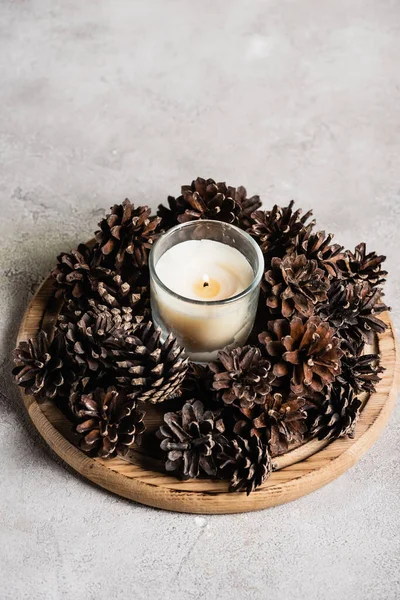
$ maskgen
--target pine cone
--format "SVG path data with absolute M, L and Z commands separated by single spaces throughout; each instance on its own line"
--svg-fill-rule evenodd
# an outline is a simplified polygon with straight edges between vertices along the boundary
M 230 487 L 230 491 L 238 491 L 245 490 L 248 495 L 261 485 L 265 481 L 272 471 L 272 464 L 270 455 L 267 446 L 262 444 L 261 440 L 256 436 L 251 436 L 247 438 L 237 436 L 227 444 L 222 444 L 221 449 L 217 454 L 218 471 L 223 478 L 227 477 L 231 478 Z
M 262 287 L 267 296 L 266 304 L 272 312 L 279 312 L 285 317 L 291 317 L 295 312 L 308 317 L 313 315 L 315 305 L 326 300 L 329 283 L 323 270 L 318 268 L 316 260 L 307 260 L 306 255 L 297 255 L 294 251 L 283 258 L 273 257 L 271 264 L 271 269 L 265 273 L 265 280 Z
M 132 314 L 132 309 L 125 307 L 120 310 L 115 308 L 111 309 L 103 305 L 99 305 L 90 300 L 90 308 L 87 312 L 79 311 L 73 316 L 60 314 L 59 321 L 59 328 L 64 331 L 68 351 L 75 363 L 85 372 L 87 370 L 96 372 L 104 368 L 112 368 L 117 359 L 125 356 L 127 350 L 126 341 L 135 331 L 139 324 Z
M 216 183 L 212 178 L 206 180 L 199 177 L 190 184 L 181 186 L 181 194 L 178 198 L 168 197 L 169 208 L 159 205 L 158 215 L 162 218 L 164 227 L 169 228 L 179 223 L 200 219 L 207 219 L 223 221 L 229 223 L 238 224 L 238 217 L 241 211 L 241 204 L 235 199 L 236 195 L 236 189 L 228 186 L 223 182 Z M 240 200 L 244 204 L 244 198 Z M 248 204 L 244 209 L 248 208 Z
M 272 371 L 277 383 L 278 381 L 280 386 L 284 380 L 283 378 L 290 378 L 291 374 L 291 367 L 281 358 L 286 351 L 283 341 L 286 337 L 290 337 L 290 321 L 283 319 L 277 319 L 267 322 L 268 331 L 264 331 L 258 335 L 258 340 L 266 349 L 266 353 L 272 363 Z
M 138 328 L 128 340 L 128 351 L 125 357 L 116 363 L 118 368 L 123 374 L 116 379 L 127 391 L 130 396 L 144 402 L 157 403 L 170 399 L 180 395 L 180 389 L 188 368 L 188 360 L 184 354 L 184 349 L 179 346 L 171 334 L 163 344 L 160 340 L 160 330 L 156 330 L 150 321 Z
M 328 301 L 315 308 L 320 317 L 332 324 L 344 339 L 350 352 L 358 355 L 362 350 L 364 343 L 372 342 L 374 333 L 383 333 L 387 326 L 377 315 L 390 309 L 381 301 L 383 294 L 379 288 L 371 289 L 368 283 L 358 284 L 353 284 L 346 282 L 335 281 L 328 292 Z
M 209 476 L 215 476 L 217 471 L 214 461 L 214 453 L 217 440 L 223 431 L 223 424 L 218 419 L 218 415 L 211 411 L 205 411 L 203 403 L 199 400 L 185 403 L 181 411 L 175 413 L 170 411 L 164 415 L 164 423 L 157 432 L 157 437 L 162 440 L 160 446 L 163 451 L 167 452 L 167 458 L 165 464 L 166 470 L 176 472 L 184 479 L 195 478 L 202 474 Z
M 341 359 L 343 352 L 340 347 L 340 339 L 336 337 L 334 329 L 318 317 L 314 316 L 308 319 L 304 324 L 299 317 L 293 317 L 289 325 L 283 320 L 278 320 L 269 323 L 269 331 L 259 334 L 259 340 L 265 347 L 267 353 L 275 363 L 273 369 L 274 374 L 279 377 L 290 377 L 290 386 L 293 394 L 301 394 L 306 392 L 308 388 L 319 393 L 326 385 L 330 385 L 340 373 Z
M 382 284 L 386 281 L 387 271 L 382 270 L 382 264 L 387 258 L 382 255 L 378 256 L 375 252 L 366 253 L 366 243 L 360 243 L 355 249 L 354 253 L 347 251 L 338 264 L 345 279 L 350 281 L 356 284 L 366 282 L 373 288 Z
M 100 230 L 96 232 L 96 238 L 104 257 L 104 265 L 118 271 L 125 267 L 128 273 L 134 267 L 142 268 L 148 261 L 148 255 L 153 244 L 159 234 L 158 228 L 161 218 L 150 216 L 151 210 L 146 206 L 140 206 L 135 209 L 132 203 L 127 199 L 120 205 L 114 205 L 111 209 L 111 213 L 99 223 Z
M 93 282 L 93 286 L 94 294 L 96 294 L 99 302 L 113 308 L 129 307 L 133 309 L 136 317 L 140 316 L 142 319 L 150 314 L 150 298 L 148 285 L 139 286 L 136 280 L 134 284 L 123 280 L 121 276 L 112 271 Z M 143 278 L 140 277 L 139 281 Z
M 81 449 L 87 452 L 92 452 L 103 458 L 110 458 L 118 454 L 124 454 L 135 442 L 140 443 L 141 434 L 146 430 L 143 421 L 145 413 L 137 409 L 134 402 L 128 401 L 125 395 L 120 393 L 115 388 L 111 387 L 106 390 L 98 387 L 93 393 L 82 395 L 76 408 L 76 414 L 80 422 L 75 429 L 82 436 L 80 444 Z
M 27 394 L 36 396 L 40 400 L 66 395 L 76 376 L 66 355 L 64 337 L 57 332 L 52 342 L 45 331 L 40 330 L 36 338 L 20 342 L 18 346 L 14 351 L 14 360 L 15 366 L 12 372 L 15 377 L 17 384 L 23 388 Z
M 91 249 L 84 244 L 80 244 L 77 249 L 73 250 L 69 253 L 61 253 L 57 258 L 58 264 L 51 274 L 55 281 L 57 288 L 56 296 L 62 295 L 67 300 L 79 301 L 83 297 L 87 296 L 92 297 L 93 283 L 100 273 L 108 271 L 99 267 L 99 253 L 97 248 Z
M 264 444 L 268 444 L 273 457 L 287 452 L 290 444 L 302 442 L 307 428 L 306 420 L 307 418 L 307 413 L 305 409 L 307 403 L 305 398 L 293 396 L 284 399 L 281 393 L 275 393 L 268 396 L 265 404 L 261 406 L 257 406 L 252 409 L 242 409 L 242 417 L 235 425 L 234 432 L 240 435 L 244 432 L 259 437 Z
M 238 219 L 238 224 L 242 229 L 247 230 L 253 225 L 254 221 L 251 215 L 261 207 L 262 203 L 259 196 L 255 195 L 247 199 L 247 191 L 245 187 L 239 186 L 236 190 L 234 195 L 234 199 L 240 208 Z
M 248 231 L 258 242 L 262 251 L 266 257 L 283 257 L 290 248 L 295 248 L 297 243 L 297 237 L 301 232 L 305 230 L 307 220 L 312 214 L 311 210 L 301 218 L 301 210 L 291 211 L 295 201 L 291 201 L 287 207 L 280 207 L 275 205 L 271 211 L 257 211 L 252 214 L 253 224 Z M 310 230 L 314 225 L 314 221 L 307 226 Z
M 352 388 L 349 384 L 342 385 L 336 382 L 327 393 L 325 402 L 321 406 L 320 413 L 316 418 L 311 429 L 311 434 L 321 440 L 338 438 L 346 435 L 351 438 L 354 437 L 354 429 L 359 415 L 361 404 L 360 400 L 356 397 Z
M 69 412 L 76 418 L 78 413 L 81 408 L 80 403 L 82 396 L 86 396 L 94 392 L 96 388 L 100 388 L 104 390 L 111 387 L 117 388 L 115 377 L 115 373 L 113 371 L 103 369 L 96 372 L 87 371 L 87 375 L 80 377 L 71 385 L 68 403 Z
M 376 391 L 376 386 L 380 380 L 380 375 L 385 369 L 379 365 L 379 355 L 375 354 L 369 354 L 360 356 L 344 356 L 342 359 L 342 372 L 336 380 L 344 386 L 348 383 L 358 393 L 365 392 L 372 393 Z
M 250 408 L 257 404 L 264 404 L 266 395 L 271 391 L 272 383 L 275 378 L 271 370 L 271 365 L 269 361 L 263 358 L 259 349 L 255 347 L 247 346 L 241 348 L 226 348 L 218 353 L 219 362 L 210 363 L 210 368 L 214 374 L 213 389 L 221 393 L 221 400 L 226 404 L 234 404 L 243 408 Z
M 312 234 L 312 228 L 306 227 L 299 235 L 297 245 L 297 250 L 298 254 L 304 254 L 308 260 L 315 260 L 320 268 L 330 277 L 336 277 L 340 276 L 341 272 L 339 265 L 344 256 L 343 247 L 338 244 L 330 244 L 333 238 L 333 234 L 326 235 L 323 230 Z

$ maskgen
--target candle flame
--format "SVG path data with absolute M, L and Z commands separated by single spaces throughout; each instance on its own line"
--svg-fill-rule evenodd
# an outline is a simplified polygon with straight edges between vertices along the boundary
M 203 277 L 203 287 L 205 287 L 209 286 L 209 278 L 208 274 L 204 274 Z

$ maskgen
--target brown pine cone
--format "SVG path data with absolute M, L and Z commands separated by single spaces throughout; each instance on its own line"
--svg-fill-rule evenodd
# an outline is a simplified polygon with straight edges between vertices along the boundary
M 110 458 L 118 454 L 125 454 L 134 443 L 140 443 L 142 434 L 145 429 L 143 421 L 145 413 L 137 409 L 134 402 L 127 400 L 125 394 L 118 392 L 115 388 L 111 387 L 106 390 L 98 387 L 92 394 L 83 394 L 77 403 L 75 414 L 80 421 L 75 430 L 81 435 L 80 448 L 87 452 L 92 452 L 102 458 Z
M 159 233 L 160 217 L 150 217 L 151 211 L 147 206 L 140 206 L 135 209 L 132 203 L 127 198 L 122 204 L 111 207 L 111 213 L 99 223 L 100 230 L 96 232 L 96 238 L 103 256 L 104 265 L 114 270 L 120 271 L 125 266 L 128 273 L 134 267 L 142 268 L 147 263 L 150 250 Z
M 336 331 L 318 317 L 314 316 L 309 318 L 304 324 L 299 317 L 293 317 L 289 323 L 289 333 L 285 333 L 288 329 L 283 320 L 278 320 L 269 325 L 269 331 L 261 333 L 259 337 L 260 343 L 264 344 L 267 353 L 275 363 L 273 371 L 275 375 L 282 377 L 290 377 L 290 386 L 293 394 L 301 394 L 306 392 L 308 388 L 316 392 L 322 391 L 325 386 L 331 384 L 341 372 L 341 359 L 343 352 L 340 347 L 340 339 L 334 335 Z
M 258 242 L 265 256 L 269 258 L 276 257 L 283 257 L 290 248 L 295 249 L 298 235 L 304 230 L 306 226 L 311 229 L 314 225 L 314 221 L 307 226 L 306 222 L 312 214 L 311 210 L 301 218 L 301 210 L 293 211 L 294 200 L 288 206 L 282 208 L 276 205 L 269 211 L 257 211 L 252 214 L 253 224 L 248 231 Z
M 77 302 L 84 296 L 92 297 L 93 293 L 93 282 L 101 275 L 109 270 L 99 267 L 99 253 L 98 248 L 90 248 L 84 244 L 80 244 L 77 249 L 73 250 L 69 253 L 61 253 L 57 258 L 58 264 L 51 274 L 55 281 L 57 288 L 56 296 L 62 295 L 67 300 L 73 300 Z
M 157 213 L 162 219 L 162 224 L 165 229 L 169 229 L 179 223 L 199 219 L 206 219 L 219 220 L 237 225 L 244 229 L 248 229 L 253 223 L 252 215 L 261 205 L 261 200 L 257 194 L 247 199 L 247 190 L 242 186 L 235 188 L 227 185 L 223 182 L 216 183 L 212 178 L 205 180 L 198 177 L 190 186 L 184 185 L 181 189 L 181 195 L 177 198 L 168 196 L 168 207 L 160 205 Z
M 250 408 L 257 404 L 264 404 L 266 395 L 272 390 L 272 383 L 275 378 L 271 370 L 271 363 L 262 356 L 259 348 L 248 346 L 241 348 L 226 348 L 218 353 L 218 362 L 209 363 L 210 369 L 214 374 L 213 389 L 220 393 L 220 397 L 225 404 L 234 404 L 243 408 Z
M 185 377 L 188 367 L 188 360 L 185 356 L 184 349 L 180 347 L 171 334 L 163 343 L 160 339 L 160 330 L 156 330 L 151 321 L 141 326 L 127 340 L 127 354 L 120 360 L 116 364 L 121 374 L 117 379 L 118 383 L 126 389 L 129 396 L 145 402 L 154 403 L 159 403 L 180 395 L 182 383 Z
M 147 270 L 143 271 L 132 266 L 126 274 L 128 279 L 124 280 L 122 276 L 114 270 L 99 265 L 102 255 L 97 244 L 91 249 L 82 243 L 78 248 L 70 253 L 61 253 L 58 258 L 58 265 L 52 272 L 57 287 L 56 296 L 62 295 L 66 303 L 70 304 L 70 310 L 84 310 L 89 308 L 89 300 L 94 300 L 114 308 L 120 308 L 124 306 L 128 306 L 135 309 L 136 314 L 144 316 L 149 314 L 150 301 L 149 296 L 149 276 Z
M 374 252 L 366 254 L 366 243 L 361 243 L 355 248 L 354 253 L 347 251 L 338 264 L 344 278 L 356 284 L 366 282 L 373 288 L 382 284 L 386 281 L 387 271 L 382 269 L 382 265 L 386 258 L 383 254 L 379 256 Z
M 224 430 L 223 422 L 218 420 L 218 416 L 215 412 L 204 409 L 203 403 L 199 400 L 193 400 L 185 403 L 181 411 L 176 413 L 170 412 L 164 414 L 164 423 L 157 432 L 157 437 L 162 440 L 160 446 L 163 451 L 167 453 L 165 469 L 179 474 L 183 479 L 194 478 L 204 474 L 210 477 L 215 476 L 217 471 L 214 461 L 214 454 L 217 440 Z
M 379 355 L 375 354 L 369 354 L 360 356 L 344 356 L 342 359 L 342 372 L 336 380 L 344 386 L 348 383 L 358 393 L 364 392 L 371 393 L 376 392 L 376 386 L 380 380 L 380 376 L 385 369 L 379 363 Z
M 233 492 L 238 491 L 245 490 L 248 495 L 260 486 L 265 481 L 272 471 L 272 464 L 270 455 L 267 446 L 262 444 L 261 440 L 256 436 L 251 436 L 247 438 L 237 436 L 228 442 L 219 446 L 221 448 L 217 454 L 216 459 L 218 466 L 218 472 L 222 478 L 230 477 L 231 481 L 229 490 Z
M 326 395 L 326 399 L 320 408 L 319 414 L 315 419 L 311 430 L 311 434 L 321 440 L 338 438 L 346 435 L 351 438 L 354 437 L 354 431 L 357 420 L 359 416 L 361 405 L 361 401 L 356 397 L 352 388 L 349 384 L 342 385 L 339 383 L 335 383 Z
M 308 260 L 315 260 L 320 268 L 330 277 L 339 277 L 342 271 L 338 265 L 344 256 L 343 247 L 338 244 L 331 244 L 333 238 L 333 234 L 326 235 L 324 231 L 319 231 L 312 234 L 312 228 L 306 227 L 299 235 L 297 243 L 297 250 L 298 254 L 304 254 Z
M 50 341 L 46 331 L 40 330 L 36 338 L 20 342 L 18 346 L 14 351 L 14 360 L 15 366 L 12 372 L 15 377 L 17 384 L 23 388 L 27 394 L 36 396 L 39 401 L 48 398 L 53 398 L 67 394 L 76 376 L 65 350 L 64 336 L 59 333 L 55 334 L 54 339 Z
M 333 283 L 328 293 L 328 301 L 315 308 L 319 316 L 334 326 L 340 335 L 346 342 L 347 349 L 353 354 L 358 354 L 362 351 L 364 343 L 371 343 L 375 334 L 383 333 L 387 326 L 377 315 L 390 309 L 382 302 L 383 292 L 378 288 L 371 288 L 368 283 L 354 284 L 338 280 Z
M 124 307 L 120 310 L 116 308 L 110 309 L 106 306 L 97 304 L 90 300 L 90 308 L 87 312 L 79 311 L 74 315 L 68 314 L 61 314 L 59 318 L 59 327 L 64 333 L 69 354 L 74 361 L 84 372 L 89 371 L 96 372 L 102 369 L 115 366 L 115 362 L 127 353 L 127 340 L 136 330 L 139 325 L 138 321 L 132 314 L 132 309 Z
M 101 277 L 93 282 L 93 297 L 96 293 L 99 302 L 113 308 L 129 307 L 133 309 L 136 317 L 141 317 L 142 319 L 150 314 L 150 298 L 148 285 L 139 286 L 137 281 L 130 283 L 122 279 L 121 275 L 117 274 L 111 270 L 108 274 Z M 142 278 L 138 276 L 140 282 Z M 131 277 L 131 281 L 135 279 Z
M 298 255 L 294 251 L 283 258 L 274 257 L 271 262 L 271 269 L 265 273 L 265 280 L 262 286 L 267 298 L 266 303 L 271 312 L 281 313 L 285 317 L 291 317 L 295 312 L 307 317 L 314 315 L 315 305 L 326 300 L 329 287 L 329 282 L 323 270 L 319 268 L 315 260 L 307 260 L 306 255 Z
M 247 196 L 247 191 L 245 187 L 239 186 L 236 190 L 234 195 L 234 199 L 240 208 L 238 219 L 238 224 L 242 229 L 247 230 L 253 225 L 254 221 L 251 215 L 261 207 L 262 203 L 259 196 L 255 195 L 249 198 Z
M 294 396 L 290 396 L 285 400 L 280 392 L 268 395 L 265 405 L 257 406 L 252 409 L 242 409 L 242 418 L 239 419 L 234 428 L 235 433 L 243 435 L 242 431 L 247 431 L 251 435 L 255 435 L 260 438 L 263 443 L 269 445 L 271 456 L 274 457 L 287 452 L 290 444 L 302 442 L 307 429 L 306 418 L 307 420 L 307 413 L 305 409 L 307 402 L 305 398 Z
M 160 204 L 158 214 L 163 220 L 163 226 L 169 228 L 179 223 L 195 220 L 202 219 L 220 220 L 228 223 L 238 224 L 238 217 L 241 210 L 241 205 L 235 200 L 236 192 L 235 188 L 229 187 L 223 182 L 216 182 L 210 178 L 206 180 L 199 177 L 190 184 L 181 186 L 181 194 L 178 198 L 168 197 L 169 209 Z
M 96 372 L 87 371 L 87 375 L 78 377 L 71 387 L 68 402 L 68 408 L 71 414 L 75 417 L 80 409 L 80 401 L 82 396 L 92 394 L 97 388 L 106 389 L 112 387 L 118 389 L 116 384 L 115 373 L 110 370 L 103 369 Z

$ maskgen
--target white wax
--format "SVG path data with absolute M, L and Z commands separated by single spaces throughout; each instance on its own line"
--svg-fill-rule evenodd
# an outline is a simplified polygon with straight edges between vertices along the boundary
M 237 295 L 250 285 L 254 277 L 253 270 L 244 255 L 237 249 L 217 241 L 205 239 L 202 240 L 189 240 L 176 245 L 166 251 L 164 255 L 160 257 L 156 267 L 157 274 L 163 283 L 171 290 L 186 298 L 197 300 L 204 300 L 204 298 L 195 292 L 194 285 L 206 277 L 219 283 L 220 291 L 207 301 L 219 301 Z
M 176 245 L 165 252 L 158 261 L 155 268 L 159 278 L 167 287 L 187 300 L 175 298 L 156 285 L 152 285 L 152 300 L 153 312 L 158 313 L 161 320 L 185 347 L 192 360 L 207 361 L 215 358 L 218 350 L 230 344 L 243 345 L 248 337 L 254 321 L 255 307 L 250 307 L 252 295 L 247 295 L 231 302 L 216 305 L 211 302 L 230 298 L 239 294 L 250 286 L 254 278 L 253 269 L 243 254 L 235 248 L 221 242 L 206 239 L 202 240 L 189 240 Z M 201 283 L 206 276 L 210 283 L 209 292 L 217 291 L 214 296 L 205 299 Z M 204 304 L 195 304 L 189 300 L 201 300 Z

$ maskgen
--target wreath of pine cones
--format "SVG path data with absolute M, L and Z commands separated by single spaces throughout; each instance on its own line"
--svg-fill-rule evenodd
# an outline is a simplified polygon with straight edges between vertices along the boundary
M 210 179 L 197 178 L 191 185 L 182 185 L 180 197 L 168 197 L 168 207 L 161 205 L 155 217 L 147 206 L 135 207 L 128 199 L 113 208 L 100 223 L 92 246 L 80 244 L 77 249 L 60 255 L 52 274 L 57 294 L 64 302 L 54 331 L 40 331 L 36 338 L 21 342 L 14 353 L 16 383 L 39 401 L 51 399 L 70 417 L 82 451 L 105 458 L 126 454 L 134 444 L 139 444 L 145 432 L 145 404 L 177 399 L 179 411 L 165 412 L 163 425 L 148 440 L 164 457 L 165 469 L 183 478 L 214 477 L 229 479 L 231 491 L 242 490 L 249 494 L 264 482 L 273 469 L 273 458 L 314 436 L 324 440 L 353 435 L 361 405 L 360 394 L 373 392 L 383 370 L 377 354 L 364 354 L 364 346 L 386 327 L 379 314 L 389 309 L 382 301 L 386 272 L 382 267 L 385 257 L 367 251 L 363 242 L 352 252 L 332 242 L 332 235 L 316 230 L 310 212 L 303 216 L 292 204 L 263 211 L 259 196 L 248 197 L 245 187 L 234 188 Z M 218 360 L 208 365 L 192 364 L 172 337 L 163 342 L 150 320 L 148 257 L 153 244 L 162 233 L 178 223 L 204 218 L 225 221 L 244 229 L 258 242 L 266 260 L 256 324 L 246 347 L 221 349 Z

